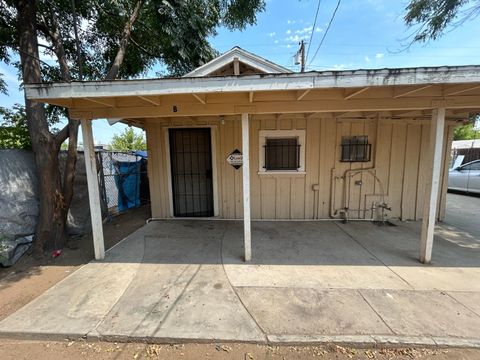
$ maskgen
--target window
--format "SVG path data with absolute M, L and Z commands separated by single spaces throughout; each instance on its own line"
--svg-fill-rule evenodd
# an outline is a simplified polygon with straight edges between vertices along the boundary
M 265 157 L 265 164 L 264 166 L 266 170 L 298 170 L 300 165 L 299 150 L 298 137 L 292 137 L 290 138 L 266 138 L 266 144 L 264 145 Z
M 261 130 L 259 133 L 259 174 L 274 173 L 286 173 L 305 174 L 305 130 Z
M 473 162 L 469 164 L 462 167 L 461 170 L 473 170 L 477 171 L 480 170 L 480 161 L 476 161 L 478 162 Z
M 371 144 L 368 143 L 368 136 L 343 136 L 341 144 L 341 162 L 366 162 L 370 161 L 371 155 Z

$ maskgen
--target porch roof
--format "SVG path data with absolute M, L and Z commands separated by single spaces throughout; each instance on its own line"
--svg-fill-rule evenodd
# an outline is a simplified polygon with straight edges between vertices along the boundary
M 63 106 L 71 109 L 71 116 L 84 119 L 101 118 L 141 118 L 183 116 L 226 115 L 243 113 L 290 113 L 299 112 L 308 113 L 346 111 L 388 111 L 423 110 L 441 106 L 450 109 L 474 110 L 480 108 L 480 65 L 466 66 L 333 71 L 281 74 L 268 74 L 241 76 L 209 77 L 191 77 L 133 80 L 99 81 L 43 84 L 30 84 L 25 86 L 27 99 Z

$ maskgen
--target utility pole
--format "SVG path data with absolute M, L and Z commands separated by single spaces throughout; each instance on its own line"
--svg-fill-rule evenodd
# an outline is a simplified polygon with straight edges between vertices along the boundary
M 301 61 L 301 72 L 302 74 L 305 70 L 305 44 L 303 40 L 302 39 L 300 43 Z
M 295 65 L 300 65 L 301 67 L 300 73 L 301 72 L 302 74 L 305 70 L 305 43 L 302 39 L 300 43 L 299 42 L 300 48 L 296 54 L 295 57 Z

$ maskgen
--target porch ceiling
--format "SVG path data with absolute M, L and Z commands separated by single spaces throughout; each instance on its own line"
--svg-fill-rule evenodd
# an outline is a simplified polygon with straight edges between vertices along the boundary
M 423 111 L 442 106 L 449 109 L 448 116 L 452 118 L 462 118 L 468 113 L 480 111 L 480 66 L 367 70 L 331 72 L 315 72 L 298 74 L 279 74 L 227 77 L 185 78 L 141 80 L 127 80 L 104 82 L 84 82 L 26 85 L 27 98 L 69 108 L 72 117 L 83 119 L 105 118 L 130 119 L 135 123 L 147 118 L 186 116 L 212 116 L 241 114 L 303 113 L 308 114 L 322 113 L 347 114 L 365 114 L 383 112 L 395 117 L 421 116 Z

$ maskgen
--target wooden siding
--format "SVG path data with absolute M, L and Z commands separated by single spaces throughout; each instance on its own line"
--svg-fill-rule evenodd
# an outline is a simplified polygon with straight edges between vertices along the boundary
M 338 118 L 307 117 L 299 115 L 253 115 L 250 120 L 251 212 L 253 219 L 312 219 L 344 216 L 346 207 L 350 218 L 370 218 L 373 204 L 377 206 L 384 201 L 392 209 L 388 213 L 389 217 L 405 220 L 418 220 L 422 218 L 424 192 L 429 167 L 427 157 L 429 126 L 426 120 L 394 120 L 376 117 L 357 120 Z M 216 148 L 217 192 L 217 213 L 220 218 L 239 219 L 243 216 L 242 185 L 242 170 L 233 168 L 225 159 L 235 149 L 241 150 L 241 125 L 240 116 L 224 117 L 223 123 L 216 117 L 191 118 L 153 119 L 146 123 L 152 208 L 152 216 L 160 218 L 171 216 L 166 132 L 169 127 L 211 126 L 214 139 L 213 144 Z M 259 130 L 288 130 L 301 129 L 306 130 L 306 157 L 305 162 L 306 174 L 259 174 Z M 342 136 L 367 135 L 373 148 L 370 162 L 340 162 L 340 144 Z M 441 184 L 441 200 L 439 206 L 439 217 L 444 218 L 446 189 L 450 148 L 454 125 L 447 125 L 445 132 L 443 178 Z

